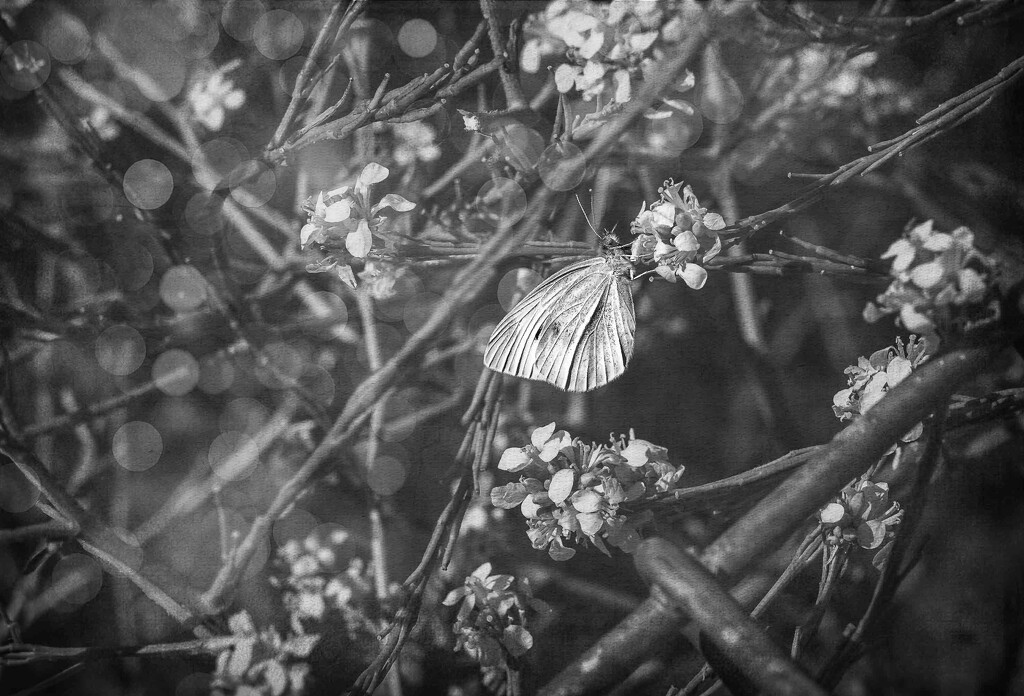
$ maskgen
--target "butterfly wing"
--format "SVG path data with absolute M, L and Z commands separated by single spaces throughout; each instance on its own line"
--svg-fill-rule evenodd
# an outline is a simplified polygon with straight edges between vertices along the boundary
M 606 258 L 598 257 L 569 266 L 540 284 L 509 312 L 494 331 L 485 351 L 484 361 L 488 368 L 513 376 L 546 381 L 561 389 L 571 391 L 587 391 L 603 385 L 622 374 L 632 354 L 635 320 L 628 280 Z

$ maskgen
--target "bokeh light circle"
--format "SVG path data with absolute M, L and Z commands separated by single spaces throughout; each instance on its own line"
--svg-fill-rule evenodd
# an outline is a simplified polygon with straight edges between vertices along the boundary
M 408 473 L 405 464 L 395 457 L 384 454 L 376 456 L 373 465 L 367 473 L 367 483 L 374 492 L 379 495 L 391 495 L 397 492 L 404 484 Z
M 259 432 L 270 417 L 270 410 L 260 402 L 250 397 L 239 397 L 228 403 L 222 411 L 218 420 L 218 425 L 223 432 L 237 431 L 251 433 Z
M 175 689 L 174 696 L 207 696 L 211 693 L 212 675 L 207 673 L 192 673 L 181 679 Z
M 244 144 L 236 139 L 228 137 L 220 137 L 211 140 L 200 146 L 192 161 L 193 172 L 197 182 L 200 186 L 208 190 L 214 190 L 228 185 L 226 180 L 242 163 L 248 161 L 250 157 L 248 150 Z
M 726 124 L 736 120 L 741 114 L 744 104 L 743 94 L 735 80 L 727 74 L 721 74 L 710 84 L 704 85 L 699 94 L 699 102 L 700 110 L 708 120 L 720 124 Z
M 25 512 L 32 508 L 39 499 L 40 491 L 32 482 L 28 480 L 15 464 L 9 462 L 0 464 L 0 510 L 12 513 L 20 513 Z
M 568 141 L 557 141 L 546 148 L 537 163 L 537 170 L 541 179 L 548 188 L 558 191 L 566 191 L 574 188 L 581 183 L 586 173 L 587 161 L 579 147 Z
M 90 556 L 82 553 L 72 553 L 61 558 L 55 565 L 50 580 L 51 584 L 56 592 L 66 603 L 78 606 L 83 605 L 96 597 L 102 587 L 103 579 L 103 572 L 98 562 Z
M 537 130 L 533 129 L 514 119 L 507 119 L 499 125 L 495 126 L 496 133 L 495 140 L 501 154 L 509 162 L 518 170 L 527 171 L 537 165 L 541 159 L 545 150 L 545 139 Z
M 199 363 L 199 377 L 197 385 L 200 390 L 211 395 L 222 393 L 231 387 L 234 381 L 234 366 L 229 358 L 223 355 L 210 355 L 201 359 Z
M 253 439 L 244 433 L 236 431 L 229 431 L 217 436 L 211 444 L 208 453 L 208 461 L 213 471 L 218 478 L 227 481 L 234 481 L 248 478 L 256 468 L 259 462 L 259 450 Z
M 98 336 L 95 342 L 95 356 L 101 368 L 109 374 L 120 376 L 131 374 L 143 364 L 146 356 L 146 344 L 141 334 L 135 329 L 128 325 L 121 324 L 109 327 Z
M 266 57 L 272 60 L 284 60 L 294 56 L 304 42 L 305 28 L 301 20 L 292 12 L 282 9 L 274 9 L 263 14 L 256 22 L 252 31 L 252 37 L 257 50 Z
M 418 331 L 427 321 L 438 307 L 439 304 L 446 302 L 441 296 L 428 292 L 413 295 L 406 303 L 403 319 L 406 326 L 410 332 Z
M 423 19 L 412 19 L 405 22 L 398 31 L 397 40 L 399 47 L 408 55 L 414 58 L 422 58 L 433 52 L 437 44 L 438 38 L 437 32 L 431 23 Z
M 519 184 L 510 178 L 498 177 L 485 182 L 478 192 L 479 207 L 486 221 L 495 226 L 507 227 L 516 224 L 525 214 L 527 206 L 527 197 L 525 192 Z
M 222 26 L 227 34 L 239 41 L 248 41 L 252 39 L 254 27 L 264 14 L 265 4 L 258 0 L 253 1 L 225 3 L 220 17 Z
M 204 192 L 200 192 L 193 195 L 186 204 L 183 213 L 184 222 L 190 230 L 197 234 L 205 236 L 213 236 L 219 233 L 223 228 L 225 223 L 222 214 L 223 201 L 219 196 Z
M 66 64 L 75 64 L 85 59 L 89 54 L 91 47 L 91 40 L 88 30 L 83 22 L 76 16 L 66 12 L 59 11 L 50 16 L 44 25 L 40 34 L 40 39 L 55 59 Z
M 115 461 L 124 468 L 130 471 L 146 471 L 154 466 L 160 458 L 163 448 L 163 441 L 161 435 L 152 424 L 142 421 L 131 421 L 118 428 L 113 437 L 111 448 Z
M 152 277 L 155 265 L 153 255 L 143 243 L 134 239 L 118 240 L 116 254 L 108 255 L 107 261 L 113 265 L 113 271 L 122 290 L 136 292 L 145 286 Z
M 336 294 L 326 291 L 311 292 L 305 299 L 305 304 L 310 312 L 302 322 L 316 328 L 323 327 L 327 332 L 334 333 L 345 327 L 348 321 L 348 311 L 347 306 L 342 298 Z
M 266 345 L 260 352 L 260 361 L 255 372 L 256 378 L 267 387 L 273 389 L 281 389 L 295 386 L 304 368 L 304 363 L 302 354 L 292 346 L 282 342 L 277 342 Z
M 647 143 L 656 151 L 660 151 L 676 156 L 696 143 L 702 134 L 704 125 L 702 113 L 690 102 L 676 98 L 667 106 L 647 114 L 644 121 L 647 129 Z
M 290 540 L 302 541 L 313 532 L 319 522 L 313 514 L 300 507 L 293 507 L 288 513 L 274 522 L 272 529 L 272 536 L 277 545 L 282 546 Z
M 34 90 L 44 84 L 49 77 L 52 66 L 49 51 L 41 44 L 35 41 L 19 40 L 10 45 L 3 51 L 0 66 L 0 77 L 12 88 L 26 92 Z
M 316 402 L 322 406 L 327 407 L 333 402 L 336 390 L 334 379 L 326 369 L 318 365 L 311 364 L 306 366 L 299 380 L 299 386 L 312 396 Z
M 530 291 L 542 281 L 541 275 L 529 268 L 515 268 L 505 273 L 499 282 L 497 288 L 497 299 L 502 308 L 507 312 Z
M 169 268 L 162 276 L 159 287 L 159 295 L 166 305 L 179 312 L 185 312 L 195 310 L 206 300 L 207 294 L 206 282 L 201 273 L 191 265 L 184 264 Z
M 124 174 L 123 183 L 124 193 L 129 202 L 141 209 L 150 210 L 160 207 L 168 201 L 173 191 L 174 183 L 170 170 L 161 162 L 151 159 L 142 159 L 132 164 Z
M 198 361 L 187 351 L 180 349 L 171 349 L 159 355 L 153 363 L 152 372 L 154 381 L 158 389 L 164 393 L 173 396 L 181 396 L 188 393 L 197 386 L 200 378 L 200 369 Z
M 267 165 L 256 160 L 248 160 L 238 165 L 227 178 L 228 184 L 231 189 L 231 197 L 240 204 L 247 207 L 260 207 L 266 204 L 273 196 L 277 189 L 277 177 L 273 170 Z

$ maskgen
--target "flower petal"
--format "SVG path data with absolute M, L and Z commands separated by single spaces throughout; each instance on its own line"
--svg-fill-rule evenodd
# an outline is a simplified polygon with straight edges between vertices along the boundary
M 576 67 L 572 65 L 563 63 L 556 68 L 554 77 L 557 90 L 561 93 L 567 93 L 572 89 L 575 83 L 576 71 Z
M 554 433 L 556 425 L 554 421 L 545 426 L 536 428 L 531 435 L 531 444 L 538 449 L 543 448 L 544 444 L 550 439 Z
M 415 208 L 416 204 L 397 194 L 389 193 L 382 198 L 378 204 L 374 206 L 371 212 L 371 216 L 376 214 L 383 209 L 389 207 L 398 212 L 406 212 Z
M 344 199 L 331 204 L 325 208 L 323 215 L 326 222 L 334 223 L 346 220 L 351 216 L 351 201 Z
M 689 252 L 698 250 L 700 248 L 700 244 L 693 232 L 689 230 L 686 230 L 674 237 L 673 244 L 678 251 Z
M 308 244 L 312 236 L 321 229 L 320 226 L 313 223 L 308 223 L 302 227 L 300 231 L 300 244 L 303 248 Z
M 389 171 L 386 167 L 374 162 L 369 162 L 362 170 L 357 180 L 356 188 L 367 187 L 372 184 L 381 182 L 389 176 Z
M 566 500 L 572 492 L 573 487 L 575 483 L 575 475 L 572 469 L 561 469 L 555 473 L 551 480 L 550 486 L 548 490 L 548 495 L 556 505 L 560 504 Z
M 357 229 L 347 235 L 345 240 L 346 248 L 352 255 L 358 258 L 364 258 L 369 252 L 372 246 L 372 236 L 368 224 L 365 220 L 360 220 Z
M 676 272 L 690 288 L 697 290 L 701 289 L 705 285 L 708 275 L 707 271 L 702 267 L 696 264 L 687 263 L 683 269 Z
M 498 464 L 498 468 L 503 471 L 516 472 L 520 471 L 530 464 L 531 459 L 524 448 L 507 448 L 503 453 Z

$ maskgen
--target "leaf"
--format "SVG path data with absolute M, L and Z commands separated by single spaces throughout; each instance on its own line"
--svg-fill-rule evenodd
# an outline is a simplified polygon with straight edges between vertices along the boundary
M 271 696 L 282 696 L 288 687 L 288 676 L 284 667 L 278 661 L 268 661 L 264 669 L 264 676 L 271 692 Z
M 548 490 L 548 494 L 553 503 L 557 505 L 561 504 L 572 492 L 575 481 L 575 475 L 573 470 L 569 469 L 561 469 L 555 473 L 551 480 Z
M 521 504 L 526 498 L 528 494 L 525 484 L 520 483 L 510 483 L 503 486 L 491 488 L 490 497 L 492 506 L 502 509 L 511 509 Z
M 522 626 L 513 625 L 505 628 L 503 633 L 502 642 L 510 654 L 514 657 L 519 657 L 525 654 L 533 645 L 533 636 Z

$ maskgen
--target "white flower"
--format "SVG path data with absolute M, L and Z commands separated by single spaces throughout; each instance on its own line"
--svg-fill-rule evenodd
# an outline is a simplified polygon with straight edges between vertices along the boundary
M 245 103 L 245 93 L 240 89 L 235 87 L 234 83 L 225 76 L 226 72 L 234 68 L 236 64 L 229 64 L 209 74 L 203 79 L 193 83 L 188 92 L 189 105 L 196 120 L 209 130 L 218 131 L 224 124 L 227 112 L 237 110 Z

